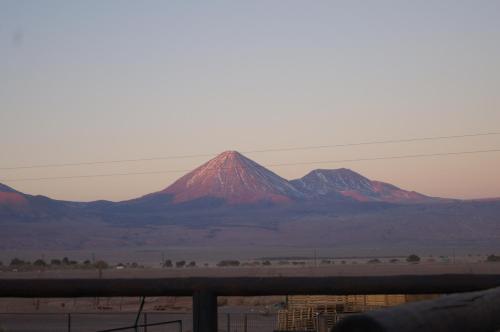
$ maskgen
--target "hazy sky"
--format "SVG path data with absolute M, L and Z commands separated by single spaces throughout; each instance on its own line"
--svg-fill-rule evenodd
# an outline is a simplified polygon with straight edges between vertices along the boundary
M 23 165 L 213 153 L 229 150 L 250 150 L 482 132 L 500 131 L 500 1 L 205 1 L 0 1 L 0 168 Z M 270 168 L 285 178 L 298 178 L 314 168 L 350 167 L 366 176 L 431 195 L 466 198 L 500 196 L 500 152 L 487 154 L 278 167 Z M 71 200 L 124 199 L 163 189 L 183 173 L 19 182 L 6 179 L 181 169 L 192 169 L 209 158 L 199 158 L 87 166 L 0 171 L 0 181 L 24 192 Z M 500 135 L 479 138 L 276 153 L 257 153 L 247 155 L 261 164 L 271 164 L 473 150 L 500 149 Z

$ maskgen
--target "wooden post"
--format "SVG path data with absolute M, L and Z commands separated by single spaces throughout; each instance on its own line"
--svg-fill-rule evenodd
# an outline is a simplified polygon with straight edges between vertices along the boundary
M 317 313 L 317 331 L 320 332 L 328 332 L 328 323 L 327 318 L 323 313 L 319 313 L 318 315 Z
M 67 331 L 70 332 L 71 332 L 71 313 L 68 313 L 67 316 Z
M 230 313 L 227 313 L 227 332 L 231 332 L 230 331 L 231 322 Z
M 246 312 L 244 315 L 244 332 L 247 332 L 248 328 L 248 317 Z
M 193 297 L 193 332 L 217 332 L 217 296 L 213 293 L 209 291 L 195 291 Z

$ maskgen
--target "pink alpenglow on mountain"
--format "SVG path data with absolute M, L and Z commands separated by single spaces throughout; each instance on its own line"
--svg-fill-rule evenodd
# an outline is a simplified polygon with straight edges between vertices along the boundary
M 9 187 L 2 184 L 0 184 L 0 205 L 15 207 L 19 208 L 24 206 L 28 203 L 27 202 L 26 198 L 20 193 Z
M 373 181 L 349 169 L 342 168 L 340 169 L 334 169 L 330 170 L 320 169 L 312 171 L 301 179 L 292 181 L 293 185 L 298 189 L 315 196 L 327 195 L 331 193 L 337 193 L 361 202 L 378 201 L 394 203 L 421 203 L 433 200 L 433 198 L 423 195 L 413 191 L 407 191 L 387 183 L 377 181 Z
M 161 192 L 174 195 L 173 203 L 179 203 L 205 197 L 223 198 L 228 204 L 245 204 L 262 202 L 285 203 L 301 197 L 304 195 L 286 180 L 260 165 L 235 151 L 226 151 L 181 178 Z

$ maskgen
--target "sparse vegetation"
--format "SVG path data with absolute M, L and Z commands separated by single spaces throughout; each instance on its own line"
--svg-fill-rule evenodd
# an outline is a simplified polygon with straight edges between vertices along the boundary
M 17 258 L 13 258 L 10 263 L 10 266 L 13 267 L 19 267 L 25 265 L 29 265 L 30 263 L 23 260 Z
M 500 256 L 492 254 L 488 256 L 487 255 L 486 261 L 489 262 L 500 262 Z
M 261 264 L 264 266 L 270 266 L 271 264 L 272 263 L 268 260 L 265 261 Z
M 414 254 L 410 254 L 412 255 L 409 255 L 406 259 L 407 262 L 412 263 L 417 263 L 421 261 L 420 257 Z
M 218 267 L 236 266 L 240 266 L 240 262 L 237 260 L 223 260 L 218 263 L 217 264 Z
M 62 263 L 60 259 L 51 259 L 50 264 L 51 265 L 56 266 L 60 266 Z
M 96 267 L 94 268 L 101 269 L 99 270 L 104 269 L 105 269 L 109 268 L 109 264 L 106 262 L 102 260 L 97 261 L 94 265 Z
M 39 267 L 43 267 L 47 266 L 47 263 L 42 259 L 38 259 L 33 262 L 33 264 L 34 266 Z
M 368 260 L 368 262 L 366 263 L 371 264 L 377 264 L 382 262 L 377 258 L 372 259 Z
M 389 262 L 395 264 L 393 263 L 398 263 L 399 261 L 399 259 L 397 259 L 393 258 L 392 260 L 391 258 Z

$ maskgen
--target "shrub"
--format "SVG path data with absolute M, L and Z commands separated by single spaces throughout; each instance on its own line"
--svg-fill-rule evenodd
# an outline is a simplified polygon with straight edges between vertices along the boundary
M 488 262 L 500 262 L 500 256 L 499 256 L 492 254 L 493 255 L 489 255 L 486 260 Z
M 237 260 L 223 260 L 218 263 L 217 264 L 218 267 L 235 266 L 239 266 L 240 264 L 241 263 Z
M 188 267 L 196 267 L 196 262 L 195 261 L 191 261 L 187 266 Z
M 169 268 L 173 266 L 172 261 L 170 260 L 165 260 L 164 265 L 163 263 L 163 267 L 165 267 Z
M 176 263 L 176 267 L 179 268 L 184 267 L 186 263 L 183 259 L 182 261 L 177 261 Z
M 33 265 L 39 267 L 45 267 L 47 265 L 45 261 L 41 259 L 38 259 L 34 261 Z
M 102 260 L 97 261 L 94 265 L 97 269 L 107 269 L 109 266 L 110 265 L 106 262 Z
M 406 259 L 407 262 L 412 263 L 416 263 L 420 262 L 420 257 L 414 254 L 410 254 L 412 255 L 409 255 Z
M 382 262 L 377 258 L 373 258 L 375 259 L 371 259 L 366 263 L 371 264 L 377 264 Z
M 50 265 L 58 266 L 62 264 L 61 260 L 59 259 L 53 259 L 50 261 Z
M 10 265 L 11 266 L 21 266 L 27 264 L 26 262 L 20 259 L 16 258 L 15 258 L 11 260 Z
M 261 264 L 265 266 L 270 266 L 271 264 L 272 263 L 268 260 L 265 261 Z

